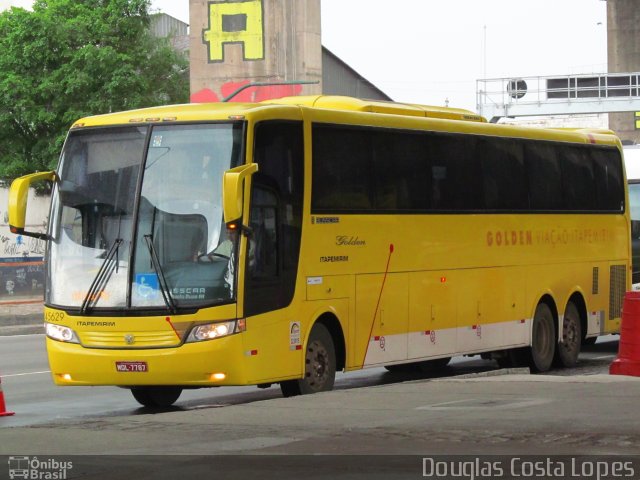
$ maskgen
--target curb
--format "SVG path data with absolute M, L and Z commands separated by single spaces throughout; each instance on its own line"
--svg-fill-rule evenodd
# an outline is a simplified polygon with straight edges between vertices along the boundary
M 0 337 L 14 336 L 25 335 L 40 334 L 44 334 L 44 327 L 42 323 L 38 324 L 34 324 L 20 325 L 0 327 Z
M 0 327 L 2 327 L 32 325 L 42 324 L 44 321 L 44 317 L 42 312 L 38 313 L 20 314 L 0 314 Z
M 8 305 L 10 306 L 14 305 L 43 304 L 42 299 L 23 299 L 25 300 L 5 301 L 0 301 L 0 307 L 5 306 L 3 305 Z
M 512 367 L 510 368 L 503 368 L 496 370 L 492 370 L 484 372 L 472 373 L 452 376 L 442 380 L 472 379 L 477 378 L 492 377 L 510 375 L 531 375 L 531 371 L 529 367 Z
M 6 300 L 0 302 L 0 336 L 19 335 L 24 334 L 43 333 L 44 311 L 43 299 L 25 298 L 8 301 Z

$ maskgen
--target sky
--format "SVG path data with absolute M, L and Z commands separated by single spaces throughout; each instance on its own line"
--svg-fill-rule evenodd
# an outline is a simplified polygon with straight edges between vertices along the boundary
M 396 101 L 442 105 L 448 100 L 449 106 L 476 110 L 476 80 L 486 78 L 506 78 L 534 76 L 603 73 L 607 71 L 606 22 L 606 1 L 598 0 L 322 0 L 322 44 Z M 152 0 L 153 7 L 188 23 L 188 0 Z
M 476 110 L 476 79 L 508 78 L 553 75 L 606 73 L 607 56 L 606 37 L 606 1 L 600 0 L 322 0 L 322 44 L 396 101 L 440 105 Z M 189 23 L 188 0 L 151 0 L 152 10 L 164 12 Z M 13 0 L 14 4 L 31 4 L 30 0 Z M 0 9 L 11 1 L 0 0 Z

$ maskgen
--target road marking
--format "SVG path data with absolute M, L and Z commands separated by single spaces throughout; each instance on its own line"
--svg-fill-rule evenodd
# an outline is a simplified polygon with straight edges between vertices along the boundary
M 231 406 L 231 404 L 204 404 L 202 405 L 198 405 L 191 407 L 187 408 L 187 410 L 196 410 L 214 408 L 221 408 L 229 406 Z
M 469 411 L 476 410 L 513 409 L 541 405 L 552 402 L 551 400 L 539 398 L 537 399 L 497 399 L 493 397 L 489 398 L 469 399 L 451 401 L 442 403 L 416 407 L 415 410 L 465 410 Z
M 39 372 L 30 372 L 26 373 L 10 374 L 4 374 L 3 373 L 2 378 L 16 377 L 31 375 L 44 374 L 49 374 L 52 372 L 50 371 L 41 371 Z
M 40 334 L 31 334 L 11 335 L 6 335 L 0 336 L 0 340 L 5 339 L 12 339 L 16 337 L 21 337 L 40 336 L 44 336 L 46 335 L 42 333 Z

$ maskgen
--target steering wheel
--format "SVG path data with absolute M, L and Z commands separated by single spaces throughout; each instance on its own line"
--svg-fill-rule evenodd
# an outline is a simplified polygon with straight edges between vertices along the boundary
M 198 255 L 196 259 L 198 263 L 209 263 L 213 262 L 213 257 L 218 257 L 227 260 L 231 258 L 227 256 L 219 253 L 213 252 L 209 252 L 211 253 L 203 253 Z

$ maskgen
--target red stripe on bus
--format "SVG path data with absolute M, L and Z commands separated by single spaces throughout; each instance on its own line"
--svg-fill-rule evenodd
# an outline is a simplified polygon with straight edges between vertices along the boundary
M 381 299 L 389 268 L 391 257 L 394 251 L 394 245 L 390 243 L 389 248 L 389 253 L 384 275 L 376 307 L 374 311 L 373 319 L 371 325 L 370 332 L 368 338 L 370 339 L 372 334 L 375 322 Z M 368 351 L 370 341 L 368 341 L 366 349 L 364 355 L 362 365 L 364 366 L 366 358 Z M 380 337 L 378 337 L 374 340 L 378 341 Z

